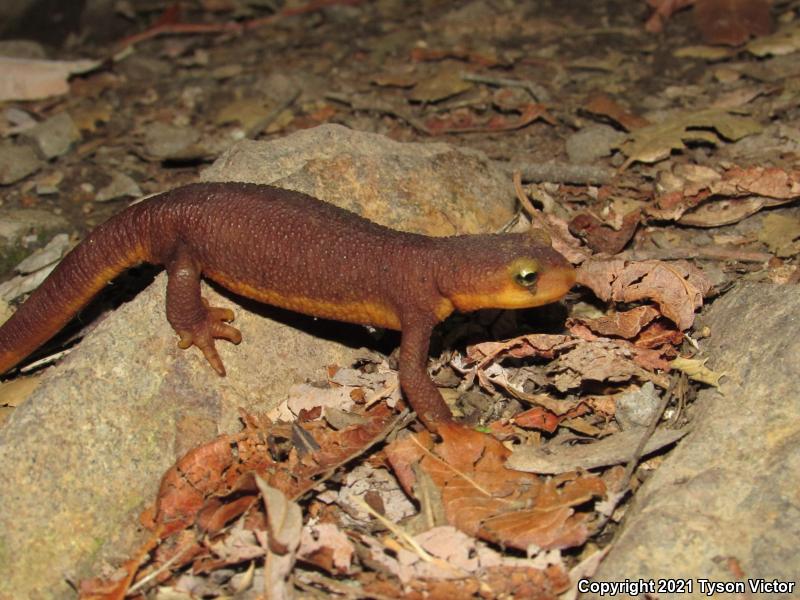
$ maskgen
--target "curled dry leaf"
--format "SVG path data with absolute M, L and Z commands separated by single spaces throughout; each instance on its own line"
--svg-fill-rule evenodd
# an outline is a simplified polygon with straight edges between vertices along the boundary
M 509 470 L 504 464 L 510 453 L 502 444 L 490 436 L 463 427 L 454 423 L 443 423 L 439 430 L 443 442 L 437 444 L 427 431 L 393 441 L 386 450 L 391 465 L 407 493 L 414 495 L 415 468 L 422 469 L 440 490 L 446 516 L 450 523 L 468 534 L 516 548 L 527 549 L 531 546 L 548 549 L 572 547 L 583 543 L 588 537 L 588 513 L 576 513 L 574 508 L 606 493 L 603 481 L 593 476 L 573 473 L 548 480 Z
M 586 261 L 578 270 L 577 282 L 591 289 L 602 300 L 628 303 L 649 300 L 656 303 L 661 313 L 677 325 L 680 330 L 687 330 L 693 323 L 696 309 L 702 306 L 704 296 L 711 290 L 711 282 L 700 270 L 685 261 L 666 262 L 653 260 L 651 261 L 629 262 L 619 259 Z
M 5 57 L 0 57 L 0 72 L 4 73 L 0 80 L 0 101 L 19 100 L 36 100 L 66 94 L 69 90 L 68 78 L 72 75 L 83 73 L 94 70 L 100 65 L 100 61 L 89 60 L 61 61 Z
M 581 213 L 575 216 L 569 223 L 569 229 L 572 234 L 583 239 L 592 251 L 612 255 L 618 253 L 626 246 L 635 233 L 640 221 L 641 211 L 636 209 L 624 216 L 621 227 L 616 229 L 604 223 L 590 213 Z
M 383 543 L 374 537 L 360 536 L 360 540 L 369 552 L 374 563 L 381 565 L 382 570 L 395 576 L 400 582 L 390 578 L 369 582 L 370 573 L 359 579 L 365 583 L 364 590 L 370 597 L 445 600 L 465 598 L 517 598 L 529 600 L 553 600 L 570 587 L 561 556 L 551 557 L 547 564 L 538 558 L 526 559 L 507 557 L 450 526 L 442 526 L 433 528 L 414 537 L 414 542 L 428 554 L 428 560 L 396 544 Z
M 661 314 L 651 306 L 641 306 L 630 310 L 616 312 L 593 319 L 576 319 L 595 333 L 604 336 L 613 336 L 628 339 L 634 338 L 649 324 Z
M 758 122 L 751 118 L 735 114 L 722 109 L 707 109 L 701 111 L 677 114 L 664 121 L 643 127 L 630 133 L 627 141 L 620 146 L 621 151 L 628 156 L 623 168 L 635 162 L 654 163 L 668 158 L 673 150 L 684 150 L 687 142 L 704 142 L 717 146 L 722 140 L 735 141 L 752 134 L 760 132 L 763 128 Z
M 311 563 L 331 573 L 340 574 L 347 573 L 350 569 L 355 549 L 347 535 L 333 523 L 318 523 L 307 525 L 303 528 L 297 555 L 303 560 Z
M 751 36 L 761 36 L 769 34 L 772 30 L 770 11 L 773 0 L 697 0 L 694 10 L 695 25 L 701 33 L 706 44 L 737 46 L 748 41 Z
M 425 125 L 429 135 L 438 135 L 446 133 L 468 133 L 513 131 L 524 127 L 539 119 L 555 125 L 556 120 L 551 116 L 543 104 L 530 103 L 520 108 L 520 116 L 510 119 L 504 115 L 497 115 L 488 120 L 478 120 L 472 111 L 457 110 L 447 115 L 434 117 L 426 121 Z
M 625 130 L 629 131 L 641 128 L 651 124 L 647 119 L 645 119 L 628 111 L 618 104 L 615 100 L 605 93 L 597 93 L 590 97 L 585 105 L 585 109 L 589 112 L 607 117 L 622 126 Z
M 531 334 L 503 342 L 488 342 L 467 347 L 467 361 L 475 364 L 471 371 L 483 388 L 493 392 L 498 385 L 513 396 L 530 404 L 542 407 L 557 417 L 566 415 L 576 408 L 576 401 L 559 400 L 543 393 L 526 393 L 523 388 L 530 376 L 539 373 L 543 376 L 535 381 L 536 387 L 551 386 L 562 392 L 580 387 L 585 381 L 600 382 L 621 382 L 636 378 L 643 381 L 651 381 L 661 387 L 667 387 L 666 378 L 654 371 L 669 371 L 669 363 L 662 355 L 674 356 L 676 351 L 670 346 L 653 349 L 645 345 L 640 347 L 626 340 L 617 340 L 598 337 L 581 323 L 575 322 L 570 326 L 574 337 L 559 335 Z M 507 357 L 520 358 L 537 357 L 549 360 L 548 364 L 534 371 L 520 369 L 512 379 L 507 370 L 498 363 Z M 544 429 L 551 426 L 553 417 L 531 416 L 529 425 Z M 462 371 L 468 371 L 466 364 L 453 364 Z
M 646 32 L 654 33 L 658 33 L 662 31 L 664 27 L 664 23 L 670 18 L 672 14 L 689 6 L 694 4 L 695 0 L 646 0 L 648 4 L 653 10 L 645 25 Z
M 630 348 L 613 340 L 601 339 L 593 341 L 584 341 L 552 361 L 547 367 L 548 373 L 553 376 L 554 385 L 561 393 L 579 388 L 584 381 L 601 382 L 624 382 L 634 378 L 653 382 L 663 388 L 666 384 L 665 378 L 650 372 L 638 364 L 632 357 L 633 353 Z M 668 368 L 668 364 L 662 359 L 657 368 Z
M 271 486 L 261 478 L 256 475 L 256 481 L 261 492 L 267 516 L 268 538 L 264 568 L 264 580 L 265 592 L 271 600 L 288 600 L 294 597 L 293 586 L 288 582 L 295 560 L 295 554 L 300 541 L 300 535 L 302 527 L 302 511 L 297 503 L 289 501 L 283 492 Z
M 776 206 L 790 202 L 800 197 L 800 171 L 792 171 L 771 167 L 734 167 L 718 175 L 709 169 L 695 167 L 681 183 L 681 173 L 676 173 L 677 177 L 673 177 L 669 191 L 655 199 L 645 210 L 648 215 L 657 219 L 677 220 L 687 225 L 711 227 L 734 223 L 764 208 Z M 699 173 L 703 178 L 693 177 Z
M 519 471 L 539 473 L 559 473 L 574 469 L 590 469 L 624 463 L 630 460 L 644 433 L 644 429 L 639 428 L 621 432 L 591 443 L 568 446 L 549 447 L 544 449 L 527 445 L 516 448 L 508 461 L 508 466 Z M 688 429 L 678 430 L 658 429 L 648 440 L 643 453 L 645 456 L 674 442 L 688 433 Z

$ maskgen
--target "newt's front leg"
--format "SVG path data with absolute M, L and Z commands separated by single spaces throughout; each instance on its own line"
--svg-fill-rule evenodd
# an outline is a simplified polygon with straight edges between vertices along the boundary
M 431 332 L 436 322 L 432 319 L 416 317 L 405 317 L 402 322 L 402 334 L 399 375 L 401 387 L 411 405 L 424 425 L 431 431 L 436 431 L 439 423 L 452 420 L 452 415 L 443 398 L 427 372 L 427 363 Z
M 179 246 L 172 258 L 165 264 L 168 276 L 166 300 L 167 319 L 180 338 L 179 347 L 185 349 L 193 345 L 197 346 L 211 365 L 219 375 L 224 376 L 226 372 L 222 361 L 215 347 L 215 338 L 223 338 L 237 345 L 241 340 L 241 334 L 239 330 L 227 324 L 234 319 L 233 311 L 225 308 L 211 307 L 201 295 L 200 285 L 201 269 L 185 247 Z

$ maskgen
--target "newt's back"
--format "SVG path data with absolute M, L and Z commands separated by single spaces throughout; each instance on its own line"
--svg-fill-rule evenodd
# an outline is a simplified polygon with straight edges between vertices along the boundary
M 355 214 L 301 193 L 268 186 L 239 183 L 209 184 L 183 186 L 149 201 L 147 220 L 162 224 L 162 234 L 169 230 L 169 237 L 153 235 L 152 262 L 167 264 L 177 241 L 186 245 L 203 274 L 236 292 L 263 302 L 317 316 L 394 328 L 400 327 L 392 303 L 403 292 L 402 274 L 410 268 L 409 261 L 420 262 L 431 242 L 427 237 L 395 231 L 362 218 Z

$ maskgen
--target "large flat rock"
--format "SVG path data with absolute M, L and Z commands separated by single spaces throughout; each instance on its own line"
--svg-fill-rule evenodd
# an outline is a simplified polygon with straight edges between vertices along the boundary
M 626 515 L 621 533 L 594 579 L 600 582 L 676 578 L 693 580 L 693 593 L 660 594 L 661 599 L 703 597 L 698 580 L 727 582 L 759 579 L 797 582 L 791 595 L 751 594 L 744 598 L 800 598 L 800 552 L 796 549 L 800 531 L 800 368 L 797 358 L 800 354 L 800 297 L 797 287 L 749 284 L 734 289 L 712 305 L 703 321 L 712 331 L 704 349 L 714 370 L 725 373 L 718 391 L 707 388 L 700 393 L 693 430 L 637 493 L 634 505 Z

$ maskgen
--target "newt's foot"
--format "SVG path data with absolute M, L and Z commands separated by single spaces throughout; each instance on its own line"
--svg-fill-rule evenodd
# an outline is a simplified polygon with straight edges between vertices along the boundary
M 242 338 L 240 330 L 226 323 L 234 320 L 234 314 L 232 310 L 226 308 L 210 307 L 207 302 L 203 299 L 206 310 L 206 319 L 189 328 L 176 330 L 180 338 L 178 345 L 181 349 L 187 349 L 193 345 L 197 346 L 202 352 L 214 370 L 221 376 L 226 376 L 226 371 L 224 365 L 215 347 L 215 339 L 225 339 L 235 344 L 239 344 Z

